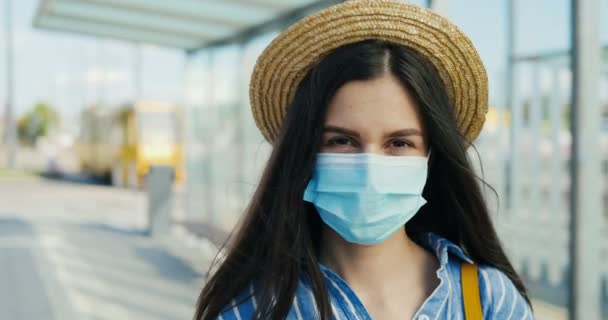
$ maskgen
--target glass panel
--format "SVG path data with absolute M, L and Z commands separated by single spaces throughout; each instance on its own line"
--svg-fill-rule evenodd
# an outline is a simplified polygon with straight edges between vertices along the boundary
M 211 171 L 206 156 L 206 148 L 208 133 L 207 123 L 204 121 L 206 117 L 206 111 L 209 107 L 210 101 L 210 94 L 212 90 L 210 78 L 209 52 L 200 52 L 194 55 L 189 56 L 186 66 L 185 92 L 186 116 L 186 132 L 185 137 L 187 176 L 187 186 L 184 198 L 186 204 L 188 219 L 202 221 L 207 220 L 212 209 L 210 200 L 210 182 L 209 176 Z
M 242 191 L 245 199 L 249 199 L 255 190 L 264 166 L 271 151 L 271 147 L 265 140 L 258 129 L 254 121 L 249 102 L 249 97 L 248 84 L 255 64 L 256 60 L 266 46 L 277 36 L 279 32 L 273 32 L 257 37 L 248 42 L 245 48 L 244 59 L 244 70 L 246 76 L 242 79 L 247 85 L 243 87 L 242 95 L 246 97 L 245 102 L 242 106 L 243 110 L 242 114 L 244 151 L 248 159 L 252 159 L 252 161 L 246 161 L 243 165 L 243 187 Z
M 603 184 L 603 213 L 605 221 L 604 227 L 602 231 L 602 249 L 605 254 L 608 250 L 608 1 L 602 1 L 600 15 L 600 43 L 602 44 L 601 63 L 600 85 L 599 89 L 600 97 L 600 104 L 603 114 L 601 128 L 601 145 Z M 601 305 L 604 319 L 608 319 L 608 266 L 607 257 L 604 253 L 604 260 L 601 263 L 603 267 L 602 274 L 602 290 Z
M 238 175 L 241 164 L 240 152 L 241 144 L 238 134 L 239 122 L 239 107 L 240 100 L 238 84 L 242 77 L 241 70 L 241 51 L 239 45 L 231 45 L 214 49 L 211 54 L 212 58 L 211 75 L 213 82 L 213 93 L 211 97 L 210 108 L 207 113 L 208 127 L 213 129 L 209 133 L 212 138 L 209 142 L 209 158 L 212 169 L 211 176 L 213 183 L 213 222 L 229 231 L 240 215 L 239 209 L 240 203 L 238 188 L 239 179 Z
M 271 149 L 259 132 L 252 117 L 249 102 L 249 81 L 256 59 L 269 42 L 276 36 L 278 32 L 269 32 L 252 39 L 244 45 L 235 44 L 211 49 L 190 56 L 187 67 L 186 88 L 186 97 L 188 108 L 188 133 L 187 137 L 188 171 L 189 175 L 187 197 L 192 218 L 204 220 L 227 231 L 231 230 L 242 213 L 258 182 L 261 171 Z M 254 159 L 251 161 L 242 161 L 242 159 Z
M 498 191 L 500 201 L 496 202 L 491 189 L 486 192 L 499 234 L 516 269 L 524 280 L 534 301 L 539 318 L 557 318 L 555 314 L 547 315 L 547 310 L 558 311 L 560 317 L 566 316 L 569 263 L 568 259 L 569 177 L 570 138 L 568 121 L 571 85 L 568 49 L 570 45 L 570 2 L 566 0 L 514 1 L 514 65 L 509 65 L 509 49 L 508 1 L 464 0 L 453 6 L 451 1 L 446 7 L 448 15 L 471 39 L 478 50 L 488 72 L 489 86 L 489 110 L 483 132 L 475 143 L 483 162 L 483 178 Z M 509 71 L 513 72 L 513 81 L 509 83 Z M 477 162 L 477 156 L 472 149 L 472 158 Z M 509 84 L 514 85 L 510 92 Z

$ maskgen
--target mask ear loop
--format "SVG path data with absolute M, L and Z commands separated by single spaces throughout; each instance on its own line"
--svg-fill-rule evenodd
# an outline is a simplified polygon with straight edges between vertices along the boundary
M 430 158 L 432 150 L 432 149 L 429 145 L 429 149 L 426 158 L 427 156 L 427 176 L 430 172 Z M 427 178 L 428 180 L 428 175 Z
M 430 146 L 426 156 L 427 160 L 427 170 L 431 169 L 430 168 L 429 164 L 430 158 L 431 153 L 432 149 Z M 420 198 L 425 199 L 422 196 L 423 191 L 425 186 L 426 186 L 426 180 L 425 183 L 422 187 L 422 190 L 419 191 L 420 197 Z M 428 170 L 427 172 L 427 181 L 428 179 Z M 417 200 L 417 206 L 418 204 L 418 203 L 420 199 Z

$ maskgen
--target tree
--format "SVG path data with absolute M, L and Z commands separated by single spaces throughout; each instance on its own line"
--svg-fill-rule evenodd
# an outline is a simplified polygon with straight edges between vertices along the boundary
M 60 124 L 60 115 L 50 104 L 40 102 L 36 104 L 31 111 L 28 112 L 19 119 L 17 126 L 18 135 L 21 142 L 26 144 L 33 145 L 39 137 L 45 136 L 53 129 L 57 128 Z

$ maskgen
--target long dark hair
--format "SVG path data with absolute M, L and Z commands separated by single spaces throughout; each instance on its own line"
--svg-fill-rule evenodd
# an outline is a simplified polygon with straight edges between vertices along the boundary
M 415 98 L 425 126 L 429 145 L 432 149 L 428 178 L 423 195 L 428 202 L 406 226 L 406 230 L 413 239 L 426 232 L 434 232 L 461 246 L 472 259 L 499 269 L 506 274 L 523 296 L 529 301 L 523 284 L 505 254 L 495 231 L 481 188 L 482 180 L 476 176 L 467 153 L 467 142 L 458 129 L 454 113 L 442 81 L 435 67 L 422 55 L 410 48 L 379 40 L 367 40 L 343 46 L 331 52 L 312 68 L 300 82 L 258 187 L 237 230 L 232 234 L 225 257 L 216 257 L 217 269 L 210 275 L 199 298 L 195 319 L 211 320 L 217 317 L 232 300 L 254 283 L 258 305 L 256 319 L 284 319 L 290 310 L 300 277 L 305 274 L 310 280 L 321 319 L 330 319 L 330 307 L 327 289 L 318 265 L 318 256 L 321 221 L 313 206 L 302 200 L 304 190 L 311 176 L 321 141 L 326 114 L 330 100 L 341 86 L 350 81 L 371 79 L 391 71 Z

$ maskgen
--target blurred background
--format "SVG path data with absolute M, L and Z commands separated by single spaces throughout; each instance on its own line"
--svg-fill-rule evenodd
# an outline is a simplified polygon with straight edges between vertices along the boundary
M 248 81 L 257 57 L 269 42 L 298 19 L 341 1 L 283 0 L 0 0 L 0 247 L 0 319 L 190 319 L 209 262 L 239 218 L 253 191 L 271 148 L 255 128 L 248 100 Z M 475 145 L 483 164 L 478 171 L 499 193 L 499 202 L 487 191 L 492 213 L 508 254 L 530 289 L 538 319 L 608 319 L 608 0 L 414 0 L 409 2 L 432 8 L 453 21 L 471 38 L 487 68 L 490 87 L 490 106 L 486 125 Z

